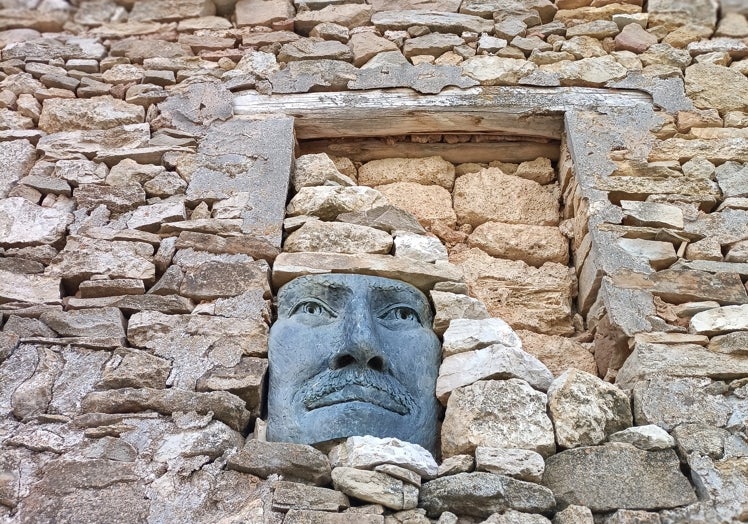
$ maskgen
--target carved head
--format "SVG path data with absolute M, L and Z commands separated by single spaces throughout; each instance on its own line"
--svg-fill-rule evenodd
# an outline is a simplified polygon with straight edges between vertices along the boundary
M 366 275 L 326 274 L 299 277 L 283 286 L 278 292 L 278 319 L 270 330 L 269 347 L 268 440 L 314 444 L 355 435 L 392 437 L 418 444 L 433 452 L 435 445 L 438 406 L 434 393 L 440 357 L 440 342 L 431 328 L 432 315 L 427 298 L 415 287 L 397 280 Z

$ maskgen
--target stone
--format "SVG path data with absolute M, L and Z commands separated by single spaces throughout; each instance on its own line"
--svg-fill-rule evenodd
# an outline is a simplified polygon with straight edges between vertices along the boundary
M 392 252 L 393 256 L 408 258 L 423 262 L 432 263 L 438 261 L 448 261 L 448 256 L 447 249 L 437 237 L 428 235 L 419 234 L 407 231 L 396 231 L 394 233 L 394 244 Z
M 748 196 L 748 191 L 745 187 L 748 182 L 748 164 L 742 164 L 735 162 L 727 162 L 716 168 L 715 174 L 724 198 L 735 197 L 744 197 Z
M 452 262 L 457 264 L 462 270 L 473 295 L 485 304 L 491 316 L 500 317 L 515 329 L 526 329 L 546 334 L 557 335 L 569 335 L 574 332 L 571 320 L 571 296 L 572 282 L 566 266 L 555 263 L 546 263 L 540 268 L 534 268 L 520 261 L 512 261 L 494 258 L 476 248 L 471 248 L 452 257 Z
M 614 41 L 616 50 L 621 51 L 621 50 L 630 51 L 638 54 L 644 52 L 650 47 L 658 42 L 657 36 L 647 31 L 641 26 L 635 23 L 630 23 L 623 27 L 619 34 L 615 35 Z
M 161 202 L 149 205 L 141 206 L 134 210 L 127 222 L 128 228 L 154 232 L 159 230 L 162 223 L 186 220 L 186 209 L 183 201 L 171 201 Z
M 235 234 L 225 237 L 212 234 L 189 231 L 181 231 L 175 245 L 177 249 L 191 249 L 204 251 L 215 254 L 245 254 L 257 259 L 261 259 L 271 263 L 278 254 L 279 250 L 263 239 L 258 239 L 251 235 Z
M 548 391 L 548 410 L 554 425 L 557 443 L 564 448 L 572 448 L 599 444 L 605 441 L 608 436 L 631 426 L 633 422 L 630 403 L 627 395 L 615 386 L 607 383 L 595 376 L 572 368 L 554 380 Z
M 434 11 L 402 10 L 393 10 L 391 11 L 378 11 L 371 16 L 371 22 L 379 31 L 396 30 L 405 30 L 412 26 L 426 26 L 433 32 L 461 34 L 464 30 L 477 33 L 492 32 L 493 23 L 478 16 Z
M 358 171 L 358 180 L 361 185 L 377 186 L 400 182 L 411 182 L 424 185 L 439 185 L 448 190 L 452 189 L 455 177 L 454 165 L 438 156 L 421 158 L 390 158 L 370 161 L 362 165 Z
M 336 5 L 328 5 L 322 8 L 299 12 L 296 17 L 294 26 L 297 31 L 302 34 L 307 34 L 317 25 L 323 23 L 334 23 L 345 27 L 349 29 L 368 25 L 373 10 L 370 6 L 360 3 Z
M 473 452 L 477 446 L 528 449 L 547 457 L 555 451 L 555 443 L 552 424 L 545 411 L 546 395 L 531 388 L 526 382 L 517 379 L 480 381 L 453 391 L 448 402 L 445 418 L 442 427 L 442 455 L 447 456 Z
M 438 222 L 451 226 L 457 221 L 452 205 L 452 197 L 449 191 L 439 185 L 425 185 L 412 182 L 397 182 L 385 185 L 377 186 L 377 188 L 389 203 L 404 210 L 417 218 L 421 225 L 428 226 Z
M 701 334 L 710 336 L 719 335 L 734 331 L 743 330 L 748 330 L 748 304 L 737 306 L 727 306 L 711 309 L 698 313 L 692 317 L 689 326 L 689 332 L 694 333 Z
M 447 510 L 456 514 L 485 518 L 494 513 L 511 509 L 531 513 L 547 513 L 555 507 L 555 500 L 549 489 L 541 486 L 502 475 L 480 472 L 474 473 L 462 473 L 439 478 L 426 483 L 421 488 L 419 506 L 425 508 L 428 516 L 435 518 Z
M 64 337 L 83 337 L 118 338 L 123 345 L 125 341 L 125 319 L 119 309 L 112 308 L 71 311 L 47 311 L 40 316 L 40 320 L 60 335 Z
M 439 369 L 439 374 L 436 385 L 436 395 L 440 402 L 445 406 L 451 393 L 457 388 L 475 383 L 480 380 L 517 378 L 524 380 L 537 390 L 546 391 L 553 380 L 552 374 L 539 360 L 518 348 L 495 344 L 482 349 L 463 352 L 444 358 Z
M 138 388 L 151 388 L 162 389 L 166 387 L 166 383 L 171 371 L 171 365 L 169 361 L 146 352 L 128 348 L 119 348 L 113 353 L 112 357 L 106 364 L 97 388 L 101 389 Z
M 41 244 L 53 244 L 60 240 L 65 234 L 67 226 L 73 222 L 73 215 L 57 208 L 39 206 L 23 198 L 17 197 L 13 197 L 0 200 L 0 247 L 20 247 Z
M 388 464 L 382 464 L 374 468 L 374 471 L 386 474 L 390 476 L 403 481 L 404 483 L 409 484 L 418 488 L 421 484 L 421 476 L 414 472 L 396 465 Z
M 143 122 L 145 114 L 143 107 L 127 103 L 109 96 L 87 99 L 49 99 L 44 102 L 39 122 L 39 128 L 48 133 L 54 133 L 79 129 L 85 130 L 102 129 L 108 129 L 129 124 L 135 124 Z
M 621 368 L 616 378 L 616 382 L 621 388 L 628 389 L 634 386 L 637 382 L 657 373 L 665 373 L 671 376 L 680 377 L 710 377 L 716 379 L 733 379 L 745 375 L 748 363 L 738 355 L 733 355 L 713 352 L 699 345 L 691 344 L 661 344 L 637 343 L 634 347 L 634 351 Z
M 406 57 L 410 58 L 417 55 L 429 55 L 437 57 L 449 51 L 452 51 L 454 47 L 461 45 L 465 43 L 463 39 L 457 35 L 434 32 L 406 40 L 403 47 L 403 53 Z
M 748 332 L 744 331 L 737 331 L 723 335 L 713 336 L 708 344 L 708 349 L 719 353 L 738 354 L 748 354 Z
M 502 475 L 530 482 L 541 483 L 545 464 L 542 456 L 533 451 L 521 449 L 507 449 L 478 446 L 475 451 L 476 470 Z
M 439 477 L 453 475 L 459 473 L 469 472 L 473 471 L 475 465 L 475 461 L 472 455 L 455 455 L 455 456 L 444 458 L 442 462 L 439 466 L 438 472 L 437 474 Z
M 266 478 L 274 474 L 280 474 L 284 479 L 296 482 L 309 482 L 318 486 L 323 486 L 331 483 L 331 470 L 329 461 L 324 454 L 308 445 L 276 442 L 266 442 L 248 439 L 240 452 L 230 457 L 226 467 L 234 470 Z
M 245 430 L 250 418 L 250 413 L 244 408 L 245 402 L 237 397 L 225 391 L 205 392 L 197 392 L 180 389 L 123 388 L 114 390 L 98 391 L 93 391 L 87 394 L 83 400 L 80 408 L 82 413 L 129 413 L 149 410 L 153 410 L 166 415 L 170 415 L 175 412 L 186 412 L 195 411 L 200 414 L 212 413 L 213 418 L 222 422 L 231 428 L 240 432 Z
M 555 197 L 536 182 L 505 174 L 497 168 L 489 168 L 476 173 L 465 174 L 456 180 L 454 192 L 454 208 L 460 223 L 467 223 L 475 227 L 487 221 L 494 221 L 514 224 L 523 223 L 533 225 L 558 225 L 558 203 Z
M 215 6 L 213 2 L 209 0 L 156 0 L 145 4 L 135 2 L 129 18 L 130 21 L 147 22 L 166 22 L 190 18 L 205 16 L 209 16 L 215 14 Z
M 362 469 L 372 469 L 378 466 L 387 464 L 397 466 L 413 472 L 427 479 L 434 478 L 437 474 L 437 464 L 432 455 L 425 449 L 418 445 L 400 440 L 396 438 L 379 438 L 371 436 L 351 436 L 331 450 L 329 455 L 332 466 L 336 468 L 341 466 Z
M 725 67 L 709 64 L 694 64 L 685 70 L 686 93 L 693 101 L 697 108 L 717 108 L 720 112 L 733 111 L 743 111 L 748 110 L 748 80 L 741 73 Z M 718 86 L 732 85 L 730 90 L 726 91 Z
M 574 368 L 592 374 L 597 374 L 597 367 L 594 357 L 589 349 L 583 344 L 569 338 L 555 335 L 545 335 L 524 330 L 520 330 L 516 332 L 520 337 L 523 349 L 537 358 L 549 369 L 554 376 L 559 376 L 570 368 Z
M 640 449 L 647 451 L 653 451 L 674 448 L 676 443 L 674 438 L 669 435 L 666 431 L 658 426 L 651 424 L 647 425 L 630 427 L 612 434 L 607 437 L 610 442 L 619 442 L 631 444 Z
M 641 425 L 654 424 L 669 432 L 683 424 L 699 424 L 717 427 L 725 427 L 733 409 L 719 387 L 715 387 L 712 380 L 705 378 L 660 377 L 656 380 L 641 380 L 633 389 L 635 423 Z
M 537 67 L 534 63 L 526 61 L 522 59 L 501 57 L 493 55 L 481 55 L 469 58 L 460 64 L 463 74 L 478 81 L 482 85 L 494 86 L 499 85 L 517 85 L 522 78 L 527 76 L 533 72 Z
M 418 503 L 418 488 L 383 473 L 340 466 L 333 469 L 332 475 L 334 488 L 356 499 L 381 505 L 396 510 L 410 509 L 415 508 Z
M 184 279 L 180 286 L 180 295 L 197 300 L 213 300 L 220 298 L 236 296 L 251 289 L 262 289 L 266 295 L 270 294 L 268 275 L 269 267 L 265 261 L 259 261 L 244 263 L 239 263 L 215 261 L 207 261 L 196 267 L 186 268 Z
M 477 226 L 468 238 L 468 246 L 476 247 L 492 256 L 513 260 L 521 260 L 530 265 L 538 267 L 547 262 L 556 262 L 567 265 L 569 253 L 568 241 L 561 233 L 557 227 L 549 226 L 539 226 L 520 224 L 512 224 L 490 221 Z
M 132 184 L 113 186 L 107 186 L 96 184 L 87 184 L 80 186 L 73 191 L 73 196 L 79 209 L 93 210 L 102 205 L 106 207 L 113 214 L 118 215 L 134 209 L 145 202 L 146 196 L 145 192 L 139 184 Z
M 332 513 L 328 511 L 319 511 L 290 509 L 286 515 L 283 522 L 287 524 L 384 524 L 384 518 L 382 515 L 358 513 Z
M 404 281 L 427 293 L 437 282 L 462 282 L 462 274 L 456 267 L 446 263 L 432 264 L 386 255 L 356 255 L 336 253 L 281 253 L 275 260 L 273 267 L 272 284 L 277 288 L 297 277 L 302 275 L 338 273 L 372 275 Z
M 552 521 L 553 524 L 593 524 L 594 522 L 592 513 L 590 509 L 584 506 L 572 505 L 567 506 L 566 508 L 561 511 L 557 512 Z
M 152 260 L 153 248 L 150 244 L 139 242 L 109 241 L 82 237 L 68 236 L 66 245 L 54 259 L 46 270 L 46 274 L 52 277 L 61 278 L 77 283 L 89 279 L 94 275 L 106 275 L 112 278 L 129 278 L 152 282 L 155 277 L 155 267 Z
M 329 512 L 333 512 L 349 507 L 350 503 L 346 495 L 338 491 L 326 488 L 308 486 L 298 483 L 283 481 L 279 481 L 274 484 L 275 488 L 273 495 L 273 508 L 277 511 L 287 511 L 291 509 L 316 510 L 321 510 Z
M 636 289 L 648 291 L 668 302 L 676 304 L 693 301 L 716 301 L 722 304 L 745 304 L 748 300 L 745 289 L 741 284 L 738 273 L 726 272 L 711 274 L 704 271 L 692 269 L 665 269 L 649 275 L 626 270 L 619 271 L 613 278 L 614 284 L 625 289 Z
M 288 236 L 284 245 L 284 250 L 288 252 L 313 252 L 318 251 L 357 254 L 367 253 L 382 254 L 388 254 L 392 248 L 393 242 L 392 236 L 381 230 L 361 225 L 332 222 L 309 221 Z
M 646 260 L 651 266 L 655 270 L 665 269 L 671 266 L 678 258 L 672 243 L 664 241 L 649 240 L 634 238 L 620 238 L 615 243 L 632 256 Z
M 18 180 L 28 175 L 36 160 L 36 149 L 28 140 L 13 140 L 11 141 L 3 142 L 3 146 L 0 152 L 0 198 L 6 198 L 9 192 Z
M 390 51 L 398 51 L 398 46 L 393 42 L 371 32 L 365 32 L 363 33 L 354 33 L 349 39 L 348 44 L 353 54 L 353 63 L 356 67 L 360 67 L 366 63 L 378 53 Z
M 0 269 L 0 303 L 13 302 L 24 302 L 32 304 L 48 303 L 53 304 L 59 303 L 61 299 L 61 278 L 52 276 L 31 274 L 20 274 Z
M 354 212 L 365 211 L 388 203 L 386 197 L 375 189 L 359 186 L 350 187 L 328 186 L 320 186 L 318 187 L 304 187 L 293 197 L 287 208 L 287 215 L 292 216 L 305 215 L 316 216 L 323 220 L 333 220 L 340 214 Z
M 280 288 L 278 295 L 278 317 L 270 332 L 268 351 L 270 366 L 268 397 L 268 440 L 314 444 L 338 438 L 367 434 L 379 437 L 395 437 L 433 450 L 436 438 L 436 401 L 432 393 L 436 378 L 439 355 L 439 341 L 431 329 L 431 311 L 426 297 L 414 287 L 404 282 L 380 277 L 338 274 L 334 275 L 310 275 L 297 278 Z M 328 351 L 320 354 L 321 341 Z M 418 369 L 417 380 L 413 380 L 413 369 Z
M 560 452 L 547 460 L 542 484 L 550 488 L 561 505 L 575 504 L 588 507 L 594 512 L 605 512 L 620 509 L 651 509 L 672 508 L 696 502 L 696 496 L 690 484 L 680 471 L 678 459 L 673 450 L 651 451 L 642 451 L 628 444 L 613 443 L 603 446 L 584 447 Z
M 419 61 L 413 56 L 414 65 L 407 63 L 396 65 L 384 64 L 376 66 L 365 66 L 360 69 L 353 80 L 347 82 L 347 88 L 353 90 L 365 90 L 404 87 L 410 88 L 422 94 L 438 94 L 447 86 L 466 88 L 478 85 L 477 81 L 462 75 L 460 68 L 449 63 L 436 65 L 431 63 Z
M 431 300 L 434 305 L 435 312 L 433 329 L 438 335 L 443 335 L 450 325 L 450 322 L 456 319 L 470 319 L 475 320 L 488 319 L 490 315 L 481 301 L 463 294 L 453 293 L 444 291 L 432 290 L 430 293 Z
M 681 458 L 686 459 L 694 452 L 717 459 L 724 457 L 725 442 L 731 434 L 725 429 L 698 423 L 686 423 L 675 427 L 671 432 L 677 446 L 677 451 Z
M 356 185 L 354 180 L 343 174 L 339 171 L 334 163 L 326 153 L 310 154 L 299 156 L 295 161 L 294 171 L 292 175 L 292 183 L 295 191 L 297 192 L 304 187 L 330 185 L 351 186 Z
M 684 227 L 684 220 L 683 211 L 674 205 L 651 202 L 644 202 L 621 200 L 620 205 L 624 212 L 623 224 L 635 226 L 662 227 L 681 229 Z
M 506 322 L 498 318 L 477 319 L 457 318 L 450 322 L 449 326 L 443 335 L 442 354 L 444 358 L 463 352 L 472 351 L 495 345 L 499 345 L 507 347 L 521 349 L 522 343 L 517 335 Z
M 716 460 L 695 454 L 690 456 L 688 462 L 691 469 L 691 475 L 700 498 L 711 502 L 719 518 L 723 521 L 739 520 L 744 513 L 748 489 L 748 460 L 744 457 Z
M 278 55 L 279 62 L 288 62 L 300 60 L 339 60 L 350 62 L 353 60 L 353 55 L 349 47 L 346 45 L 334 40 L 325 40 L 319 41 L 311 39 L 300 39 L 283 45 Z

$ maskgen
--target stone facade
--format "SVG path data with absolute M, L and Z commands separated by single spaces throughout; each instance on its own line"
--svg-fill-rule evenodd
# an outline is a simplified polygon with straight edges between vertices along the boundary
M 748 7 L 738 0 L 522 1 L 145 0 L 125 1 L 10 0 L 0 3 L 0 444 L 0 522 L 525 523 L 558 522 L 739 522 L 748 519 Z M 434 330 L 442 339 L 442 361 L 435 394 L 444 409 L 436 455 L 399 439 L 356 436 L 325 448 L 265 441 L 267 344 L 277 288 L 297 276 L 325 272 L 366 274 L 404 280 L 429 295 L 435 311 Z M 338 108 L 347 112 L 396 94 L 406 87 L 409 99 L 433 102 L 432 113 L 376 108 L 393 123 L 333 121 L 334 133 L 318 130 L 315 143 L 299 142 Z M 479 110 L 468 127 L 440 128 L 435 115 L 465 101 Z M 506 123 L 494 124 L 491 110 L 505 106 Z

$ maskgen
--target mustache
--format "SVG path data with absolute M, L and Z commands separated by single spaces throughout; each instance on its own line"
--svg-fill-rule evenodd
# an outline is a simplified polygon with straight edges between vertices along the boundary
M 303 405 L 310 411 L 318 408 L 351 401 L 361 401 L 370 403 L 397 413 L 401 415 L 407 415 L 415 407 L 415 403 L 411 396 L 391 375 L 368 369 L 344 369 L 326 370 L 317 375 L 300 390 Z

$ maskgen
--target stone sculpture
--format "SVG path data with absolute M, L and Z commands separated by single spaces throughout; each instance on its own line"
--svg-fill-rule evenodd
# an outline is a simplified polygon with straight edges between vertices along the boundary
M 356 435 L 391 437 L 418 444 L 433 452 L 435 447 L 438 407 L 434 392 L 440 357 L 440 342 L 431 328 L 432 315 L 428 300 L 417 288 L 400 281 L 381 277 L 342 274 L 301 276 L 283 286 L 278 292 L 278 318 L 270 332 L 269 347 L 268 440 L 316 444 Z

